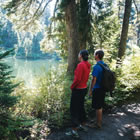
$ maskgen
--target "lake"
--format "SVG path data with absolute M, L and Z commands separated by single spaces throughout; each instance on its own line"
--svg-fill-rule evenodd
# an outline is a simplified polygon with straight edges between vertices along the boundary
M 54 67 L 57 67 L 59 63 L 60 62 L 55 60 L 57 59 L 44 59 L 34 60 L 20 59 L 13 57 L 9 57 L 5 59 L 6 63 L 11 66 L 12 66 L 13 73 L 12 74 L 18 79 L 25 81 L 25 84 L 29 86 L 32 86 L 33 85 L 33 81 L 36 76 L 41 76 L 46 72 L 44 71 L 48 71 L 50 68 Z

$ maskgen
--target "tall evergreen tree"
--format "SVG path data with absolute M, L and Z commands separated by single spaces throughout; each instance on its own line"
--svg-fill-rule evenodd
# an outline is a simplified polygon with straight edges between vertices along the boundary
M 17 86 L 17 84 L 13 84 L 11 80 L 12 76 L 10 75 L 12 71 L 10 69 L 11 67 L 7 65 L 7 64 L 2 61 L 5 57 L 11 53 L 11 49 L 10 51 L 6 51 L 5 53 L 0 53 L 0 107 L 3 111 L 3 109 L 7 110 L 7 109 L 15 104 L 17 100 L 17 97 L 13 96 L 11 96 L 11 94 L 16 86 Z
M 113 5 L 115 7 L 112 2 L 113 1 L 105 1 L 103 4 L 103 2 L 99 0 L 95 2 L 94 3 L 94 8 L 96 11 L 96 15 L 95 12 L 92 16 L 93 21 L 92 24 L 92 33 L 93 39 L 92 37 L 92 42 L 93 48 L 92 45 L 89 49 L 89 51 L 93 54 L 94 49 L 104 49 L 106 54 L 105 57 L 110 63 L 112 60 L 117 58 L 118 50 L 119 37 L 120 31 L 120 26 L 117 14 L 116 13 L 115 9 L 113 9 Z
M 7 135 L 9 135 L 10 131 L 11 131 L 9 127 L 9 122 L 12 122 L 10 121 L 9 121 L 11 117 L 9 116 L 11 115 L 9 109 L 11 107 L 15 105 L 17 101 L 17 97 L 16 96 L 12 96 L 11 93 L 13 92 L 14 88 L 18 86 L 18 84 L 13 84 L 11 80 L 12 77 L 11 74 L 12 71 L 10 69 L 11 67 L 6 64 L 3 60 L 4 58 L 10 54 L 13 50 L 9 50 L 11 51 L 7 51 L 3 53 L 1 51 L 0 56 L 0 138 L 2 138 L 6 136 Z
M 129 25 L 129 21 L 131 10 L 132 4 L 132 0 L 126 0 L 125 3 L 125 9 L 123 21 L 122 29 L 120 43 L 119 45 L 118 58 L 122 59 L 122 57 L 123 57 L 125 53 L 126 45 L 127 38 Z
M 78 57 L 79 47 L 79 39 L 78 30 L 77 17 L 76 4 L 75 0 L 69 0 L 64 7 L 65 15 L 66 24 L 66 28 L 68 39 L 68 71 L 69 73 L 73 72 L 76 67 L 76 66 L 78 62 L 77 55 Z

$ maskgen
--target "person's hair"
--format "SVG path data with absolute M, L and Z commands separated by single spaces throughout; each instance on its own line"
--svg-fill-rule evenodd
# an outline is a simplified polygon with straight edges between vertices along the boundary
M 98 55 L 99 59 L 102 60 L 104 56 L 104 51 L 100 49 L 99 49 L 95 51 L 94 55 Z
M 81 49 L 80 54 L 85 62 L 86 61 L 88 60 L 88 51 L 86 50 L 82 50 Z

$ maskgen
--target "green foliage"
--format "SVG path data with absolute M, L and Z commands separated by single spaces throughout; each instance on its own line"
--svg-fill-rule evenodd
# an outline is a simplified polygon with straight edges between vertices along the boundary
M 40 32 L 36 32 L 34 35 L 30 32 L 17 31 L 15 25 L 16 27 L 16 24 L 12 24 L 12 22 L 8 21 L 11 19 L 6 18 L 6 16 L 5 12 L 1 7 L 0 12 L 0 47 L 1 47 L 5 50 L 12 48 L 10 49 L 15 48 L 15 55 L 16 57 L 34 59 L 39 59 L 43 57 L 49 57 L 48 55 L 50 54 L 46 53 L 43 53 L 40 49 L 40 42 L 44 36 L 44 30 L 42 27 L 46 28 L 45 27 L 49 24 L 48 18 L 49 20 L 49 12 L 47 8 L 45 12 L 44 11 L 44 15 L 41 15 L 45 18 L 38 21 L 41 21 L 41 28 L 42 28 Z
M 12 52 L 10 51 L 8 51 L 2 54 L 0 54 L 0 106 L 1 106 L 0 108 L 3 109 L 3 108 L 7 109 L 15 104 L 17 100 L 17 97 L 13 96 L 11 96 L 11 94 L 15 87 L 17 87 L 17 84 L 13 84 L 11 81 L 12 76 L 10 76 L 11 72 L 10 70 L 10 66 L 9 66 L 3 62 L 2 61 L 3 57 L 4 58 Z
M 83 50 L 83 48 L 87 48 L 87 46 L 94 46 L 90 43 L 92 39 L 92 36 L 93 38 L 91 31 L 92 33 L 92 17 L 91 15 L 92 11 L 91 9 L 92 5 L 92 1 L 90 0 L 80 0 L 78 4 L 77 2 L 77 15 L 78 27 L 80 42 L 79 41 L 80 45 L 80 46 Z
M 20 87 L 15 90 L 14 94 L 18 96 L 21 96 L 20 101 L 13 109 L 14 110 L 16 114 L 23 114 L 32 116 L 46 120 L 48 120 L 48 123 L 49 127 L 54 128 L 58 128 L 63 126 L 68 121 L 70 116 L 69 114 L 69 110 L 70 94 L 71 94 L 70 87 L 71 80 L 66 76 L 66 68 L 62 67 L 61 67 L 56 70 L 52 70 L 44 75 L 44 76 L 37 78 L 35 83 L 36 83 L 34 87 L 30 89 L 21 84 Z
M 69 97 L 70 93 L 69 86 L 70 88 L 69 82 L 66 78 L 66 75 L 63 73 L 61 73 L 63 68 L 61 68 L 61 72 L 59 74 L 60 69 L 56 71 L 52 71 L 45 76 L 47 77 L 44 77 L 40 78 L 38 82 L 39 84 L 38 92 L 39 94 L 37 98 L 35 99 L 35 103 L 33 108 L 36 108 L 36 112 L 33 112 L 39 117 L 47 118 L 51 123 L 51 125 L 55 126 L 61 126 L 63 123 L 63 118 L 66 112 L 69 107 Z M 38 105 L 40 106 L 35 106 Z M 47 84 L 47 88 L 46 86 Z
M 44 26 L 44 22 L 46 24 L 50 23 L 48 21 L 49 12 L 46 8 L 50 1 L 42 1 L 24 0 L 11 0 L 9 1 L 2 1 L 0 4 L 1 4 L 4 11 L 7 16 L 7 17 L 14 25 L 14 29 L 16 29 L 16 31 L 25 31 L 29 33 L 30 32 L 34 34 L 35 34 L 41 31 L 42 30 L 42 26 Z M 43 16 L 44 20 L 42 18 Z
M 39 118 L 39 120 L 28 119 L 26 120 L 21 117 L 18 126 L 20 126 L 21 130 L 17 130 L 17 132 L 21 132 L 28 131 L 27 135 L 31 138 L 40 138 L 40 139 L 44 137 L 50 133 L 50 128 L 54 128 L 54 129 L 63 127 L 70 124 L 70 114 L 69 112 L 71 91 L 70 90 L 70 85 L 72 82 L 68 76 L 67 78 L 66 71 L 66 67 L 63 65 L 58 68 L 54 69 L 52 69 L 47 73 L 44 72 L 44 76 L 38 77 L 35 78 L 34 84 L 31 88 L 27 88 L 22 82 L 20 85 L 13 93 L 15 95 L 20 96 L 20 100 L 18 104 L 17 104 L 12 108 L 11 109 L 15 114 L 16 115 L 25 116 L 29 116 L 35 118 Z M 116 88 L 114 92 L 115 92 L 113 98 L 107 95 L 106 98 L 106 104 L 109 105 L 115 105 L 121 102 L 123 102 L 127 99 L 132 97 L 134 95 L 133 93 L 140 91 L 140 85 L 138 81 L 140 80 L 140 66 L 139 68 L 140 61 L 140 57 L 134 57 L 128 61 L 124 61 L 122 68 L 116 70 L 117 78 Z M 88 117 L 92 115 L 92 109 L 91 105 L 92 103 L 91 98 L 90 100 L 88 96 L 86 96 L 85 107 Z M 128 62 L 130 63 L 125 63 Z M 128 68 L 129 65 L 129 70 Z
M 70 85 L 72 81 L 70 79 L 66 74 L 66 68 L 63 66 L 53 69 L 44 75 L 35 79 L 33 87 L 29 88 L 22 83 L 15 90 L 16 84 L 11 83 L 10 76 L 9 66 L 6 65 L 0 60 L 0 130 L 0 136 L 5 139 L 11 137 L 22 136 L 21 133 L 27 130 L 27 134 L 24 136 L 31 135 L 26 139 L 36 138 L 41 139 L 42 131 L 44 134 L 48 134 L 50 130 L 47 128 L 59 128 L 65 125 L 70 122 L 70 116 L 69 112 L 70 98 L 71 91 L 70 90 Z M 79 40 L 82 42 L 85 38 L 89 41 L 88 48 L 92 54 L 95 48 L 103 48 L 105 51 L 105 60 L 108 62 L 113 62 L 113 59 L 116 59 L 117 55 L 119 39 L 120 28 L 120 24 L 117 15 L 112 7 L 112 0 L 105 0 L 107 1 L 98 0 L 94 1 L 92 12 L 92 19 L 91 16 L 91 9 L 90 1 L 84 0 L 80 0 L 76 2 L 77 9 L 78 29 L 80 35 L 81 35 Z M 106 97 L 106 104 L 113 105 L 123 101 L 131 97 L 135 93 L 140 91 L 140 57 L 134 57 L 128 60 L 123 62 L 122 68 L 116 70 L 117 78 L 116 88 L 113 99 L 109 96 Z M 37 3 L 31 0 L 12 0 L 7 6 L 6 8 L 10 14 L 9 17 L 13 23 L 18 24 L 17 29 L 20 28 L 26 31 L 29 31 L 29 25 L 35 24 L 31 30 L 32 32 L 44 31 L 36 28 L 40 25 L 36 20 L 43 11 L 46 5 L 46 1 L 41 1 L 44 3 Z M 52 38 L 60 52 L 61 56 L 66 58 L 68 53 L 68 42 L 66 28 L 64 9 L 69 4 L 70 0 L 62 0 L 60 6 L 57 2 L 58 9 L 57 12 L 57 16 L 52 18 L 55 23 L 51 34 L 45 36 L 46 42 L 43 39 L 42 44 L 47 44 L 49 49 L 47 37 Z M 28 33 L 28 39 L 23 41 L 22 46 L 31 45 L 35 46 L 35 53 L 39 54 L 39 48 L 38 48 L 41 44 L 37 43 L 42 39 L 43 34 L 39 33 L 37 37 L 29 37 L 30 35 Z M 86 110 L 89 114 L 91 111 L 91 102 L 87 95 L 85 105 Z M 15 115 L 21 117 L 13 119 L 11 115 L 10 111 L 16 114 Z M 4 58 L 7 54 L 0 54 L 0 59 Z M 17 99 L 15 96 L 20 96 L 20 101 L 16 104 Z M 40 118 L 33 120 L 22 116 L 30 116 L 30 118 Z M 24 37 L 22 33 L 18 37 L 22 36 Z M 129 61 L 131 63 L 124 63 Z M 11 96 L 12 92 L 14 96 Z
M 107 104 L 112 104 L 110 105 L 114 104 L 121 103 L 128 99 L 128 98 L 130 99 L 134 99 L 132 98 L 136 95 L 134 94 L 139 94 L 140 88 L 140 82 L 139 84 L 140 78 L 140 57 L 138 56 L 133 56 L 126 59 L 125 60 L 121 68 L 119 68 L 116 70 L 117 80 L 116 85 L 116 89 L 115 89 L 113 98 L 112 98 L 108 96 L 106 99 Z
M 1 125 L 0 128 L 0 135 L 2 140 L 15 140 L 35 139 L 41 139 L 45 137 L 50 133 L 50 129 L 49 129 L 47 124 L 46 121 L 42 121 L 42 120 L 31 117 L 23 116 L 17 116 L 19 117 L 14 116 L 11 118 L 10 116 L 8 119 L 7 115 L 0 117 L 0 123 L 4 125 Z M 2 118 L 6 117 L 5 118 L 5 119 Z
M 72 0 L 61 0 L 60 9 L 65 9 L 71 1 Z
M 35 82 L 34 80 L 35 85 L 31 88 L 27 88 L 25 85 L 21 84 L 20 87 L 15 90 L 14 94 L 22 97 L 21 98 L 20 102 L 13 108 L 13 111 L 17 114 L 22 114 L 31 116 L 39 118 L 43 120 L 47 120 L 47 125 L 50 125 L 47 127 L 54 128 L 58 128 L 62 127 L 68 123 L 70 122 L 69 106 L 70 100 L 70 85 L 72 81 L 67 77 L 66 72 L 66 67 L 62 66 L 54 70 L 55 69 L 53 69 L 44 75 L 44 76 L 36 78 Z M 127 61 L 124 61 L 122 68 L 116 70 L 117 80 L 115 91 L 113 98 L 108 95 L 107 93 L 106 99 L 106 103 L 109 105 L 113 105 L 122 102 L 127 99 L 133 96 L 133 93 L 138 92 L 140 88 L 139 82 L 140 78 L 140 68 L 139 66 L 140 62 L 140 58 L 138 57 L 134 57 L 136 58 L 131 59 L 130 63 L 124 63 Z M 85 107 L 88 114 L 90 114 L 91 110 L 92 110 L 91 105 L 91 101 L 87 96 L 86 98 Z M 112 63 L 110 66 L 113 67 Z M 129 65 L 129 70 L 128 68 Z
M 8 12 L 15 13 L 17 8 L 16 9 L 18 2 L 19 4 L 19 0 L 13 0 L 9 2 L 5 7 L 5 10 L 6 8 Z
M 139 84 L 140 76 L 140 57 L 138 56 L 132 56 L 128 62 L 128 60 L 124 61 L 124 64 L 122 70 L 122 74 L 123 78 L 121 77 L 120 81 L 122 81 L 122 85 L 124 85 L 126 87 L 125 90 L 128 90 L 133 92 L 135 92 L 133 91 L 138 92 L 140 88 L 140 82 Z M 129 64 L 129 69 L 128 67 Z
M 71 1 L 72 4 L 72 1 L 70 0 L 63 0 L 61 1 L 56 3 L 56 12 L 55 10 L 56 16 L 52 17 L 52 23 L 56 23 L 51 25 L 51 29 L 49 31 L 47 35 L 47 37 L 45 37 L 45 40 L 47 40 L 47 38 L 51 39 L 55 42 L 57 47 L 56 49 L 59 50 L 60 55 L 64 58 L 66 59 L 68 55 L 68 49 L 69 45 L 68 42 L 70 39 L 70 38 L 68 39 L 68 34 L 66 28 L 66 19 L 65 14 L 67 7 Z M 74 4 L 75 2 L 76 10 L 76 20 L 75 22 L 77 23 L 79 38 L 79 48 L 86 48 L 87 44 L 91 45 L 93 43 L 88 43 L 91 42 L 91 5 L 91 1 L 85 0 L 81 0 L 79 1 L 73 1 Z
M 0 138 L 4 140 L 5 139 L 9 139 L 7 138 L 12 137 L 14 138 L 10 140 L 13 140 L 15 137 L 14 131 L 18 128 L 17 127 L 16 125 L 17 125 L 15 120 L 11 118 L 11 116 L 9 115 L 12 115 L 7 113 L 6 111 L 5 115 L 3 111 L 1 114 L 0 112 Z
M 6 19 L 7 18 L 3 16 L 5 15 L 1 12 L 3 10 L 0 10 L 0 45 L 1 47 L 5 47 L 6 49 L 13 48 L 14 48 L 14 47 L 17 43 L 17 36 L 15 32 L 14 32 L 12 28 L 12 24 Z
M 84 44 L 85 39 L 88 45 L 87 48 L 89 52 L 93 53 L 94 49 L 101 48 L 105 49 L 106 57 L 107 61 L 111 62 L 113 57 L 114 60 L 115 59 L 117 58 L 118 48 L 119 38 L 120 28 L 120 24 L 117 15 L 115 11 L 112 7 L 112 1 L 110 0 L 103 2 L 99 0 L 95 2 L 94 3 L 94 11 L 91 15 L 90 6 L 90 1 L 88 4 L 87 0 L 83 0 L 85 1 L 80 1 L 76 3 L 77 7 L 78 31 L 79 31 L 80 43 Z M 57 12 L 57 16 L 51 20 L 56 23 L 55 24 L 54 28 L 52 28 L 52 32 L 50 37 L 53 38 L 57 45 L 61 55 L 65 58 L 67 58 L 68 50 L 68 42 L 66 28 L 64 17 L 64 13 L 60 6 Z
M 102 1 L 98 0 L 95 4 L 95 11 L 96 13 L 91 16 L 93 16 L 92 31 L 93 40 L 92 38 L 93 47 L 91 49 L 91 47 L 89 48 L 90 52 L 91 52 L 95 51 L 93 49 L 94 47 L 96 49 L 101 48 L 105 50 L 105 59 L 107 59 L 107 61 L 111 62 L 112 60 L 117 58 L 118 45 L 119 41 L 120 26 L 118 18 L 116 12 L 115 14 L 115 10 L 112 9 L 112 2 L 109 0 L 103 3 Z
M 52 30 L 50 31 L 52 32 L 48 32 L 48 36 L 45 38 L 43 39 L 47 40 L 47 37 L 53 40 L 53 42 L 55 42 L 56 47 L 57 45 L 56 49 L 59 53 L 62 58 L 66 59 L 68 55 L 68 41 L 66 29 L 66 26 L 64 18 L 64 13 L 62 12 L 58 12 L 56 17 L 51 18 L 52 22 L 55 22 L 55 26 L 51 26 L 49 29 L 49 31 Z M 42 48 L 42 45 L 41 46 Z M 48 52 L 48 49 L 47 50 Z
M 13 84 L 11 80 L 13 77 L 9 74 L 11 74 L 11 70 L 10 69 L 11 67 L 4 63 L 3 59 L 10 54 L 10 53 L 14 51 L 12 50 L 1 53 L 0 54 L 0 138 L 6 138 L 8 136 L 12 135 L 14 130 L 15 130 L 15 123 L 12 117 L 11 116 L 11 112 L 10 114 L 9 108 L 14 106 L 15 105 L 17 101 L 17 97 L 16 96 L 12 96 L 11 94 L 18 85 L 19 84 Z

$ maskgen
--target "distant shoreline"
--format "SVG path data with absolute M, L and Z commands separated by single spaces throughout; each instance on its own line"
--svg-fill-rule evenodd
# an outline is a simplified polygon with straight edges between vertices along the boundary
M 57 61 L 63 60 L 59 57 L 48 56 L 36 57 L 31 57 L 17 56 L 10 56 L 6 58 L 13 58 L 14 59 L 15 58 L 21 60 L 35 61 L 44 60 L 49 60 L 53 59 Z

